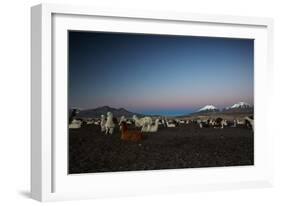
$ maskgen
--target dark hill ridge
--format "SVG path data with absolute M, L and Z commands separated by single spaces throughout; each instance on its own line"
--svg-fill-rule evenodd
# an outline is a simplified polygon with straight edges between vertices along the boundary
M 254 108 L 252 107 L 248 107 L 250 108 L 235 108 L 227 109 L 217 110 L 219 109 L 214 110 L 210 110 L 200 111 L 188 114 L 187 115 L 177 116 L 179 118 L 191 117 L 204 116 L 209 116 L 226 115 L 234 115 L 234 116 L 242 114 L 246 115 L 253 114 L 254 112 Z
M 142 116 L 143 116 L 142 114 L 138 114 L 138 113 L 131 112 L 123 108 L 115 108 L 107 106 L 104 106 L 93 109 L 89 109 L 80 111 L 77 116 L 79 118 L 99 118 L 102 114 L 105 115 L 108 113 L 106 112 L 112 112 L 114 117 L 119 117 L 123 116 L 128 117 L 132 117 L 133 115 Z
M 242 108 L 234 108 L 224 109 L 220 112 L 227 113 L 252 113 L 254 112 L 254 108 L 252 107 L 244 107 Z
M 218 114 L 236 114 L 253 113 L 254 111 L 254 109 L 252 108 L 233 108 L 231 109 L 216 110 L 208 111 L 201 111 L 192 113 L 188 116 L 208 115 L 207 116 L 209 115 Z

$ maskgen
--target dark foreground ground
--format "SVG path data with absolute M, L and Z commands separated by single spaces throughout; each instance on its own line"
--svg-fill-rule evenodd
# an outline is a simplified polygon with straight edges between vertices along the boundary
M 245 128 L 226 128 L 222 129 L 206 128 L 201 129 L 194 125 L 185 126 L 174 128 L 159 128 L 159 132 L 146 134 L 144 139 L 139 143 L 122 141 L 120 138 L 120 133 L 117 127 L 113 135 L 107 136 L 101 133 L 99 127 L 94 125 L 84 125 L 82 128 L 69 130 L 69 174 L 80 173 L 107 172 L 118 171 L 152 170 L 159 169 L 193 168 L 204 167 L 232 166 L 247 165 L 254 165 L 254 147 L 253 134 L 252 130 Z

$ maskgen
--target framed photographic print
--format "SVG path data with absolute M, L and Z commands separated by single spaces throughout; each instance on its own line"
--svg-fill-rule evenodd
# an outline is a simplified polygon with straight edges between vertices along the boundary
M 164 12 L 132 11 L 47 4 L 32 7 L 32 149 L 31 154 L 32 170 L 31 193 L 33 198 L 42 201 L 157 193 L 169 193 L 183 191 L 197 191 L 272 186 L 272 135 L 269 130 L 267 112 L 272 74 L 272 20 L 267 18 L 202 15 Z

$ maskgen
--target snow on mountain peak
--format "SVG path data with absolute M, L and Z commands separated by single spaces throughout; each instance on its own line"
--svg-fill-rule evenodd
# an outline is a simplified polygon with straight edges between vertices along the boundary
M 237 103 L 231 106 L 230 108 L 234 109 L 235 108 L 246 108 L 251 107 L 251 105 L 247 103 L 243 102 L 238 102 L 240 103 Z
M 218 109 L 214 106 L 212 105 L 207 105 L 205 106 L 198 110 L 199 111 L 203 111 L 212 110 L 216 110 Z

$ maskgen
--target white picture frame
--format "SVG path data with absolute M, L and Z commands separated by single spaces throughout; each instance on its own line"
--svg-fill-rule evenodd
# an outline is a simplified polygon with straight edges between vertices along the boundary
M 270 99 L 269 91 L 271 90 L 272 68 L 273 23 L 272 19 L 266 18 L 194 14 L 170 12 L 136 11 L 128 10 L 49 4 L 41 4 L 31 8 L 31 40 L 32 58 L 31 62 L 32 84 L 32 95 L 31 106 L 32 110 L 31 151 L 31 197 L 40 201 L 46 201 L 76 199 L 158 193 L 163 193 L 233 189 L 257 187 L 269 187 L 273 185 L 273 142 L 273 135 L 269 130 L 267 109 Z M 255 38 L 255 166 L 188 169 L 111 173 L 101 174 L 68 175 L 66 169 L 67 148 L 65 136 L 67 132 L 64 125 L 66 117 L 65 106 L 67 80 L 66 75 L 66 65 L 67 47 L 65 34 L 68 29 L 109 31 L 168 34 L 166 33 L 200 36 L 208 36 L 242 38 Z

